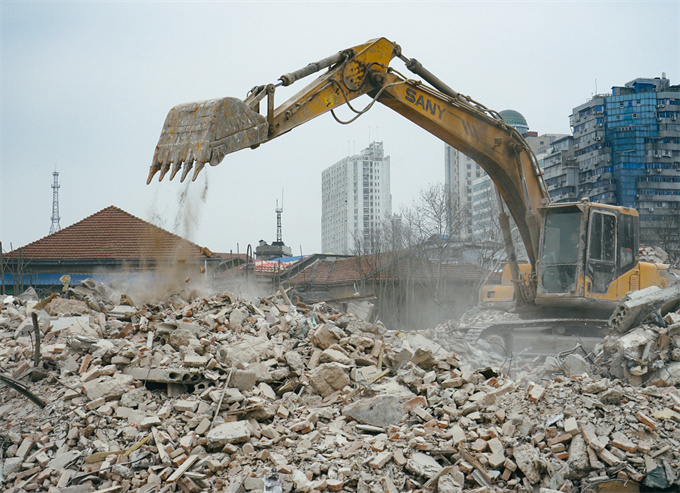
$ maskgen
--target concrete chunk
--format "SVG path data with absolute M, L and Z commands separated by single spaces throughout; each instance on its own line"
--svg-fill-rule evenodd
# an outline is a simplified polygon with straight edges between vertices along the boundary
M 569 449 L 568 464 L 569 471 L 567 477 L 571 479 L 579 479 L 587 475 L 590 471 L 590 462 L 585 441 L 582 436 L 578 435 L 572 439 Z
M 341 389 L 350 384 L 350 381 L 346 367 L 337 363 L 325 363 L 320 365 L 311 372 L 309 380 L 314 391 L 323 397 L 325 397 L 336 391 Z
M 515 460 L 515 462 L 531 484 L 535 484 L 540 481 L 541 477 L 536 467 L 539 457 L 538 451 L 529 444 L 523 444 L 515 448 L 513 453 Z
M 121 397 L 127 390 L 127 386 L 131 384 L 133 380 L 132 376 L 121 374 L 116 374 L 110 377 L 105 376 L 86 382 L 83 386 L 87 395 L 88 399 L 93 400 L 104 398 L 108 400 Z
M 420 452 L 413 452 L 411 457 L 407 462 L 405 466 L 406 470 L 417 476 L 421 476 L 429 479 L 433 477 L 442 470 L 442 466 L 431 456 Z
M 367 399 L 362 399 L 354 403 L 347 406 L 343 409 L 343 414 L 361 423 L 381 427 L 386 427 L 400 422 L 405 416 L 404 407 L 396 397 L 388 395 L 382 395 Z
M 232 444 L 245 442 L 249 440 L 251 436 L 251 432 L 250 427 L 247 421 L 237 421 L 235 422 L 228 422 L 215 427 L 206 434 L 206 438 L 208 442 L 209 447 L 213 449 L 222 447 L 227 444 Z

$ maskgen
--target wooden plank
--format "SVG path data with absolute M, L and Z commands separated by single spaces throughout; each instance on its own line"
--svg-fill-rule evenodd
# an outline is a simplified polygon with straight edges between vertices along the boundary
M 88 464 L 90 463 L 94 463 L 103 461 L 107 456 L 112 455 L 122 455 L 129 456 L 133 452 L 139 448 L 146 443 L 151 436 L 151 434 L 147 434 L 147 436 L 128 449 L 124 450 L 109 451 L 97 452 L 87 457 L 84 462 Z
M 188 457 L 172 475 L 168 478 L 167 482 L 174 482 L 178 480 L 197 460 L 200 456 L 197 454 L 193 454 Z

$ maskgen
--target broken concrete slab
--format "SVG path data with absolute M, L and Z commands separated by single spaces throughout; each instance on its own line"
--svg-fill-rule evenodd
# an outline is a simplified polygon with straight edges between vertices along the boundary
M 361 423 L 379 427 L 387 427 L 398 423 L 402 421 L 406 415 L 404 407 L 397 397 L 390 395 L 380 395 L 372 398 L 359 400 L 343 408 L 343 414 Z
M 233 422 L 224 423 L 215 427 L 206 434 L 208 445 L 211 449 L 220 448 L 228 444 L 235 444 L 245 442 L 249 440 L 251 436 L 251 431 L 247 421 L 237 421 Z

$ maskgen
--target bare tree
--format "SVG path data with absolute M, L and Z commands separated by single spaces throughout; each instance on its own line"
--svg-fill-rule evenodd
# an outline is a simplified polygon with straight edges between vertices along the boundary
M 2 266 L 0 269 L 2 276 L 2 293 L 5 294 L 7 287 L 5 280 L 5 274 L 9 274 L 12 280 L 12 291 L 15 295 L 21 293 L 27 288 L 35 283 L 37 279 L 37 274 L 28 270 L 30 264 L 30 260 L 26 260 L 22 255 L 22 249 L 19 248 L 15 256 L 8 258 L 4 254 L 0 255 L 0 259 Z M 2 248 L 0 244 L 0 249 Z
M 367 235 L 355 239 L 355 266 L 362 290 L 370 289 L 376 294 L 378 299 L 375 311 L 384 323 L 403 328 L 419 327 L 424 323 L 433 323 L 460 314 L 467 304 L 455 306 L 463 302 L 451 283 L 450 264 L 461 263 L 472 263 L 491 272 L 497 271 L 501 261 L 503 245 L 497 217 L 492 218 L 494 230 L 488 239 L 467 238 L 470 214 L 467 204 L 462 205 L 452 199 L 440 183 L 422 190 L 410 206 L 401 210 L 400 214 L 384 221 Z M 476 293 L 487 279 L 479 279 L 472 289 Z M 470 258 L 463 256 L 463 249 L 470 254 Z M 467 302 L 476 300 L 474 293 Z
M 641 235 L 641 243 L 646 246 L 655 247 L 660 247 L 668 254 L 670 258 L 676 261 L 680 259 L 680 214 L 675 211 L 669 214 L 665 214 L 656 220 L 648 221 Z
M 440 312 L 442 308 L 449 309 L 452 302 L 443 295 L 446 284 L 445 265 L 456 260 L 460 242 L 450 237 L 451 224 L 461 228 L 467 224 L 468 210 L 457 210 L 457 203 L 451 201 L 442 185 L 435 185 L 421 191 L 410 207 L 404 208 L 400 214 L 382 222 L 379 227 L 371 232 L 369 238 L 355 239 L 355 264 L 363 289 L 369 284 L 379 296 L 377 310 L 384 323 L 392 322 L 402 327 L 418 326 L 421 317 L 412 309 L 425 303 L 433 306 L 431 311 Z

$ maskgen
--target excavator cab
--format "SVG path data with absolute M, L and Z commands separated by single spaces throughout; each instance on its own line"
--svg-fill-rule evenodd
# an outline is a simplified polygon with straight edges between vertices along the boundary
M 551 205 L 543 208 L 543 224 L 539 255 L 536 304 L 541 305 L 588 308 L 597 304 L 598 309 L 615 305 L 626 293 L 640 287 L 640 266 L 638 262 L 639 236 L 639 221 L 637 211 L 629 208 L 604 205 L 584 201 L 577 203 Z M 652 282 L 657 285 L 661 281 L 657 278 Z
M 539 245 L 536 265 L 532 269 L 529 264 L 519 264 L 519 280 L 513 283 L 508 264 L 504 269 L 500 284 L 484 286 L 480 291 L 480 307 L 510 309 L 518 306 L 530 310 L 532 305 L 548 308 L 551 314 L 558 316 L 599 318 L 608 317 L 627 293 L 651 286 L 667 287 L 673 282 L 666 265 L 639 262 L 639 216 L 635 209 L 617 206 L 593 203 L 584 200 L 580 202 L 545 205 L 540 209 L 541 221 Z M 536 287 L 533 303 L 527 303 L 524 295 L 532 284 Z

